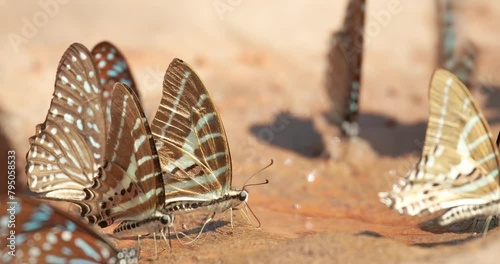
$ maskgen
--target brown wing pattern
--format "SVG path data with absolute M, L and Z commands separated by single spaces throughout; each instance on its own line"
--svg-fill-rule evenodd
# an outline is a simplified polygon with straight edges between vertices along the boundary
M 167 202 L 184 197 L 196 199 L 212 199 L 228 192 L 231 185 L 231 162 L 229 149 L 223 125 L 211 98 L 202 82 L 197 75 L 186 63 L 179 59 L 174 59 L 167 70 L 164 80 L 163 94 L 160 106 L 152 123 L 152 130 L 156 143 L 164 176 L 165 188 Z
M 35 135 L 29 139 L 30 149 L 26 156 L 27 162 L 26 171 L 28 178 L 28 184 L 30 189 L 48 198 L 57 198 L 81 200 L 84 196 L 82 189 L 92 185 L 92 181 L 103 161 L 106 138 L 106 124 L 103 112 L 104 107 L 98 74 L 94 66 L 90 52 L 81 44 L 75 43 L 69 47 L 62 57 L 58 67 L 53 98 L 45 122 L 37 126 Z
M 100 172 L 99 176 L 95 178 L 92 188 L 85 189 L 86 197 L 84 202 L 79 203 L 82 209 L 82 215 L 87 217 L 91 223 L 105 227 L 117 220 L 128 220 L 145 219 L 154 215 L 155 211 L 164 205 L 164 189 L 160 166 L 153 139 L 148 123 L 136 96 L 130 88 L 118 82 L 114 87 L 111 104 L 111 123 L 106 147 L 105 164 Z

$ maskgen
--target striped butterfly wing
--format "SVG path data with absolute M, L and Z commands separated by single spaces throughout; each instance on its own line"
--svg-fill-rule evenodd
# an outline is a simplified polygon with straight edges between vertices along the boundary
M 332 35 L 331 46 L 328 56 L 328 65 L 326 83 L 326 89 L 332 103 L 332 108 L 328 116 L 341 128 L 343 133 L 350 136 L 356 136 L 359 132 L 357 121 L 359 108 L 358 104 L 361 81 L 361 74 L 364 24 L 365 16 L 365 0 L 350 0 L 347 9 L 343 28 Z
M 93 57 L 100 77 L 101 85 L 103 89 L 103 95 L 106 106 L 107 106 L 106 111 L 108 114 L 108 123 L 109 121 L 109 116 L 112 91 L 115 83 L 120 82 L 131 88 L 140 99 L 140 96 L 135 82 L 132 75 L 130 67 L 124 56 L 114 44 L 104 41 L 97 44 L 91 51 Z
M 382 202 L 402 213 L 416 215 L 435 212 L 444 209 L 450 209 L 440 219 L 440 223 L 444 225 L 485 213 L 500 199 L 500 189 L 498 184 L 499 160 L 499 150 L 493 139 L 488 125 L 480 110 L 474 102 L 467 88 L 451 73 L 445 70 L 437 70 L 434 74 L 430 88 L 430 114 L 422 158 L 413 170 L 404 178 L 399 179 L 395 184 L 391 192 L 379 194 Z
M 5 263 L 137 263 L 138 253 L 136 248 L 125 249 L 120 251 L 113 246 L 107 239 L 97 233 L 80 219 L 71 216 L 58 209 L 34 199 L 26 197 L 0 203 L 1 212 L 0 217 L 0 262 Z M 9 225 L 9 220 L 15 217 L 14 225 Z M 11 232 L 16 232 L 12 236 Z
M 222 122 L 207 90 L 198 76 L 186 63 L 179 59 L 174 59 L 167 70 L 164 80 L 162 101 L 152 123 L 152 129 L 164 175 L 166 199 L 166 204 L 170 201 L 191 199 L 208 200 L 217 198 L 228 193 L 231 185 L 231 159 L 225 131 Z
M 26 170 L 30 190 L 47 198 L 80 200 L 84 198 L 86 194 L 81 189 L 91 186 L 94 177 L 103 161 L 106 136 L 106 121 L 103 113 L 104 105 L 98 74 L 94 66 L 90 52 L 81 44 L 75 43 L 66 50 L 59 64 L 56 77 L 55 88 L 49 110 L 44 123 L 37 126 L 35 135 L 29 139 L 30 148 L 26 156 L 27 161 Z
M 157 210 L 163 206 L 164 200 L 164 187 L 160 165 L 153 138 L 147 120 L 137 97 L 132 89 L 118 82 L 114 87 L 111 103 L 111 121 L 104 159 L 104 164 L 98 175 L 94 180 L 93 186 L 84 190 L 86 194 L 85 200 L 78 203 L 82 209 L 82 216 L 86 217 L 90 223 L 105 227 L 118 220 L 142 220 L 153 216 Z
M 438 47 L 438 67 L 446 69 L 453 73 L 463 82 L 466 87 L 470 87 L 472 76 L 476 66 L 475 65 L 476 58 L 478 54 L 478 48 L 470 41 L 466 40 L 460 50 L 457 49 L 457 34 L 454 21 L 455 17 L 452 2 L 451 0 L 439 0 L 435 2 L 437 6 L 439 36 Z

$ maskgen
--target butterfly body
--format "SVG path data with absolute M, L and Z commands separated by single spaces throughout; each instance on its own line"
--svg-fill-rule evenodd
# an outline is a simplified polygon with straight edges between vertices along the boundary
M 422 157 L 413 170 L 394 184 L 392 191 L 378 194 L 383 203 L 401 213 L 412 215 L 420 215 L 447 210 L 439 219 L 439 224 L 446 225 L 480 215 L 493 216 L 500 214 L 500 205 L 499 168 L 500 160 L 499 149 L 492 136 L 489 127 L 480 110 L 473 101 L 469 92 L 456 76 L 446 70 L 437 70 L 431 82 L 430 93 L 430 115 Z
M 131 236 L 135 236 L 138 234 L 152 234 L 159 233 L 166 227 L 170 226 L 174 220 L 174 215 L 171 216 L 166 213 L 160 212 L 158 211 L 153 214 L 155 215 L 145 219 L 141 219 L 134 221 L 129 221 L 131 220 L 121 222 L 113 231 L 113 236 L 118 238 L 122 238 Z
M 199 212 L 214 213 L 222 213 L 228 210 L 228 209 L 235 208 L 244 202 L 248 202 L 248 193 L 244 190 L 230 190 L 228 194 L 218 198 L 206 199 L 196 199 L 182 198 L 182 200 L 168 202 L 165 206 L 165 208 L 168 212 L 180 214 L 189 212 L 195 210 Z

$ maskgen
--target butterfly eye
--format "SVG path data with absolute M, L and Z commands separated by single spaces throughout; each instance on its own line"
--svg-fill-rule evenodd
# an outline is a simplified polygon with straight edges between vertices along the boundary
M 164 215 L 160 220 L 161 224 L 166 225 L 170 224 L 171 222 L 170 216 L 168 215 Z
M 246 191 L 242 191 L 240 194 L 240 198 L 239 196 L 240 201 L 245 201 L 248 197 L 248 193 Z

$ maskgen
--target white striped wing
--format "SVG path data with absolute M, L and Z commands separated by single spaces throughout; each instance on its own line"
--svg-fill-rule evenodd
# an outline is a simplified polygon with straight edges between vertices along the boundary
M 118 220 L 142 220 L 153 216 L 164 204 L 164 186 L 162 178 L 160 165 L 153 138 L 148 123 L 137 98 L 133 90 L 120 82 L 114 86 L 111 102 L 111 120 L 103 168 L 95 179 L 92 187 L 84 190 L 86 194 L 85 200 L 79 203 L 82 209 L 82 216 L 86 216 L 91 223 L 105 227 Z
M 422 158 L 413 170 L 405 177 L 398 180 L 395 184 L 391 192 L 378 194 L 384 203 L 402 213 L 413 215 L 435 212 L 444 209 L 454 208 L 448 213 L 441 218 L 441 224 L 447 224 L 481 213 L 477 210 L 500 201 L 500 191 L 498 183 L 499 163 L 499 152 L 491 134 L 490 129 L 479 109 L 473 101 L 466 87 L 450 72 L 443 70 L 438 70 L 434 73 L 430 89 L 430 114 Z
M 177 200 L 194 199 L 206 200 L 218 198 L 228 193 L 231 183 L 231 160 L 225 132 L 218 113 L 208 92 L 196 73 L 182 60 L 174 59 L 165 73 L 162 99 L 158 110 L 152 123 L 152 130 L 155 140 L 164 176 L 166 198 L 166 202 Z
M 94 66 L 90 52 L 81 44 L 75 43 L 69 47 L 63 55 L 58 67 L 53 98 L 45 122 L 37 126 L 36 134 L 28 140 L 31 145 L 26 157 L 27 161 L 26 171 L 30 190 L 50 198 L 72 199 L 81 200 L 85 195 L 81 189 L 91 186 L 93 177 L 97 174 L 98 168 L 102 163 L 105 149 L 106 126 L 104 114 L 104 107 L 98 74 Z

